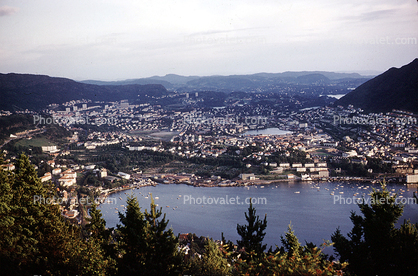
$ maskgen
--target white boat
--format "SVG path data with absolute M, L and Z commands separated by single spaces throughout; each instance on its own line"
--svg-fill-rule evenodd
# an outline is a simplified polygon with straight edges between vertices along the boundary
M 300 192 L 301 191 L 296 191 L 293 193 L 295 193 L 299 194 Z

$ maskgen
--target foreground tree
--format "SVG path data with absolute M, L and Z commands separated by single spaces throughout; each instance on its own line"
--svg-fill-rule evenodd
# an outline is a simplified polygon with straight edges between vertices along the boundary
M 140 209 L 138 202 L 136 197 L 131 196 L 127 198 L 127 206 L 125 214 L 119 213 L 120 222 L 123 224 L 116 226 L 120 235 L 119 246 L 122 257 L 119 261 L 118 267 L 120 275 L 134 275 L 139 273 L 145 265 L 145 253 L 146 248 L 145 239 L 145 225 L 144 216 Z
M 404 222 L 400 229 L 395 229 L 395 224 L 402 214 L 404 205 L 396 204 L 396 195 L 391 196 L 384 183 L 382 183 L 382 191 L 373 190 L 370 199 L 370 205 L 364 203 L 364 201 L 358 204 L 361 212 L 363 216 L 352 213 L 350 218 L 353 223 L 353 228 L 348 234 L 348 238 L 344 237 L 339 229 L 331 236 L 334 243 L 334 249 L 340 257 L 340 261 L 348 261 L 349 264 L 348 269 L 358 275 L 416 275 L 418 271 L 418 243 L 417 226 L 408 222 Z
M 187 275 L 204 275 L 219 276 L 230 275 L 231 271 L 231 267 L 226 256 L 224 249 L 211 239 L 207 239 L 206 243 L 204 247 L 205 250 L 201 257 L 193 256 L 188 259 L 186 263 L 186 267 L 183 273 Z
M 162 211 L 156 209 L 156 205 L 151 195 L 151 205 L 150 212 L 145 211 L 145 215 L 141 211 L 136 197 L 128 197 L 126 214 L 119 213 L 120 220 L 123 225 L 118 225 L 118 230 L 120 234 L 120 246 L 122 257 L 119 263 L 119 275 L 132 275 L 136 274 L 145 275 L 178 275 L 180 272 L 181 259 L 177 252 L 177 239 L 174 235 L 171 229 L 166 230 L 168 223 L 165 218 L 165 213 L 161 220 L 158 219 L 162 216 Z
M 148 268 L 147 269 L 151 275 L 156 275 L 156 273 L 162 273 L 165 275 L 178 275 L 180 271 L 179 269 L 181 262 L 181 257 L 177 252 L 178 240 L 171 229 L 166 230 L 168 224 L 168 220 L 166 220 L 166 214 L 162 214 L 162 207 L 158 210 L 151 193 L 150 213 L 145 209 L 146 231 L 147 255 Z
M 321 249 L 311 244 L 304 245 L 303 247 L 289 225 L 288 232 L 281 239 L 283 247 L 275 252 L 268 251 L 263 258 L 238 259 L 235 263 L 233 273 L 235 275 L 330 275 L 343 275 L 342 269 L 347 265 L 345 263 L 340 264 L 329 261 L 324 256 Z M 329 243 L 324 243 L 324 247 L 329 246 Z
M 100 248 L 93 244 L 87 244 L 81 239 L 79 227 L 68 224 L 61 215 L 59 205 L 53 204 L 55 193 L 53 188 L 42 183 L 38 177 L 34 168 L 25 155 L 21 155 L 16 161 L 16 168 L 14 172 L 0 172 L 0 193 L 5 200 L 0 206 L 0 215 L 2 227 L 0 229 L 0 259 L 1 273 L 8 275 L 32 275 L 36 274 L 49 275 L 107 275 L 108 261 L 104 259 Z M 94 256 L 88 256 L 87 252 L 95 252 Z
M 253 207 L 250 200 L 250 205 L 248 209 L 248 213 L 249 214 L 245 213 L 245 217 L 248 224 L 246 225 L 237 225 L 237 233 L 241 236 L 241 240 L 237 241 L 239 248 L 244 249 L 247 254 L 253 252 L 252 256 L 261 256 L 266 248 L 266 245 L 262 243 L 266 232 L 267 223 L 266 214 L 263 220 L 259 220 L 259 216 L 256 215 L 256 211 Z

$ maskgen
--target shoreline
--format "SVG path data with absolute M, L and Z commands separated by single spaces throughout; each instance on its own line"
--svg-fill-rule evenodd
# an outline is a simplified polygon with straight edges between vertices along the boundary
M 108 199 L 110 195 L 128 190 L 132 190 L 139 189 L 143 187 L 162 185 L 187 185 L 195 187 L 203 187 L 207 188 L 216 187 L 243 187 L 254 186 L 269 185 L 289 183 L 304 183 L 308 184 L 315 183 L 321 183 L 325 182 L 330 183 L 342 183 L 351 183 L 356 182 L 360 183 L 377 184 L 381 183 L 384 179 L 374 179 L 358 177 L 330 177 L 326 178 L 305 180 L 300 179 L 281 179 L 265 180 L 261 179 L 249 180 L 236 180 L 231 182 L 227 184 L 220 181 L 213 183 L 206 183 L 202 182 L 198 183 L 194 183 L 187 181 L 168 181 L 164 179 L 156 178 L 150 176 L 148 179 L 147 184 L 138 185 L 132 184 L 128 187 L 120 187 L 116 189 L 107 192 L 98 197 L 96 202 L 97 206 L 101 205 L 103 203 Z M 408 183 L 398 182 L 389 182 L 401 185 L 405 185 Z

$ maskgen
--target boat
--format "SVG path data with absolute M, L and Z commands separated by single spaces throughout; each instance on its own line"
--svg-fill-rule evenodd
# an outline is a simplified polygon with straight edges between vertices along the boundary
M 296 191 L 293 193 L 295 193 L 299 194 L 300 192 L 301 191 Z

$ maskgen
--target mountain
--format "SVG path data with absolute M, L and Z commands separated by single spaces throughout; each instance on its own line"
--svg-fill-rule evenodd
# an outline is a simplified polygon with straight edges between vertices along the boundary
M 131 79 L 120 81 L 107 81 L 87 80 L 80 82 L 88 84 L 105 85 L 117 85 L 138 84 L 142 85 L 149 84 L 159 84 L 163 85 L 166 89 L 174 88 L 178 86 L 183 86 L 189 81 L 200 78 L 201 77 L 195 76 L 184 76 L 173 74 L 168 74 L 162 77 L 160 76 L 155 76 L 147 78 Z
M 418 112 L 418 57 L 410 63 L 400 68 L 391 68 L 385 72 L 361 85 L 354 90 L 335 102 L 335 105 L 340 105 L 344 106 L 351 105 L 362 109 L 367 112 L 372 112 L 376 113 L 383 112 L 388 112 L 397 109 L 414 112 Z
M 330 79 L 325 76 L 321 74 L 310 74 L 306 75 L 300 76 L 296 78 L 297 83 L 304 84 L 325 85 L 330 83 Z
M 304 71 L 300 72 L 266 73 L 248 74 L 250 75 L 237 75 L 221 76 L 217 75 L 211 76 L 185 76 L 170 74 L 161 77 L 155 76 L 147 78 L 131 79 L 120 81 L 107 82 L 91 80 L 82 81 L 82 83 L 102 85 L 150 84 L 148 83 L 154 83 L 163 85 L 166 89 L 175 90 L 182 92 L 201 91 L 211 90 L 229 93 L 235 91 L 254 92 L 258 91 L 273 92 L 279 90 L 284 86 L 291 87 L 303 85 L 316 86 L 331 86 L 335 88 L 345 90 L 348 88 L 356 87 L 361 84 L 370 79 L 370 77 L 362 76 L 356 73 L 340 73 L 321 71 Z M 337 93 L 345 93 L 346 91 L 342 92 Z
M 74 81 L 70 79 L 51 77 L 43 75 L 19 74 L 9 73 L 11 74 L 0 74 L 0 110 L 6 110 L 13 111 L 29 109 L 30 110 L 39 110 L 45 108 L 50 104 L 68 102 L 72 100 L 88 99 L 94 101 L 118 101 L 126 99 L 133 103 L 141 101 L 147 101 L 148 97 L 155 96 L 160 96 L 166 94 L 167 92 L 163 85 L 157 84 L 137 85 L 139 84 L 121 85 L 97 85 L 81 83 Z

